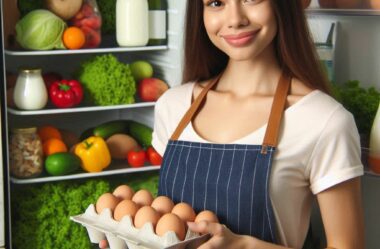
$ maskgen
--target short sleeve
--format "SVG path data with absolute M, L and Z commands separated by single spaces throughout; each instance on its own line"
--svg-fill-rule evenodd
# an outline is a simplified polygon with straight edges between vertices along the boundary
M 312 152 L 307 166 L 309 177 L 310 177 L 311 191 L 316 194 L 333 186 L 353 178 L 363 175 L 364 170 L 361 161 L 361 155 L 359 134 L 352 114 L 350 113 L 341 106 L 339 106 L 332 114 L 322 130 L 319 138 Z
M 157 152 L 162 156 L 164 154 L 169 137 L 169 132 L 167 128 L 167 116 L 167 110 L 165 110 L 165 94 L 160 97 L 156 103 L 154 110 L 154 127 L 152 137 L 152 145 Z

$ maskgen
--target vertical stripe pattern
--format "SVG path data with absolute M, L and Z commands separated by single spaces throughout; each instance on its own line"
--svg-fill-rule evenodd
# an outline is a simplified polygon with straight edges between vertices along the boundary
M 217 144 L 169 140 L 160 173 L 159 195 L 165 195 L 173 199 L 174 203 L 183 202 L 191 204 L 196 212 L 207 209 L 216 213 L 221 223 L 226 224 L 234 233 L 250 235 L 272 243 L 276 243 L 276 233 L 274 216 L 269 194 L 269 181 L 272 156 L 275 148 L 270 147 L 267 154 L 261 154 L 261 145 L 223 144 Z

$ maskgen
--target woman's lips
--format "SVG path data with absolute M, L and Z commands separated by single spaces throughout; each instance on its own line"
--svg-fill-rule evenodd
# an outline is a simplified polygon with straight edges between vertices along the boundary
M 222 37 L 226 42 L 235 47 L 241 47 L 246 45 L 252 41 L 255 36 L 258 32 L 259 31 L 252 31 L 250 32 L 245 32 L 234 35 L 222 35 Z

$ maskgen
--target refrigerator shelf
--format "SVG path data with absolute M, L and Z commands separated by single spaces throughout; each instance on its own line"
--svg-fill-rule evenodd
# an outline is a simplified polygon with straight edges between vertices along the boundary
M 100 106 L 78 107 L 73 108 L 51 109 L 46 109 L 31 111 L 25 110 L 21 110 L 8 107 L 7 109 L 8 113 L 15 115 L 20 115 L 24 116 L 31 115 L 48 115 L 52 114 L 71 113 L 84 112 L 105 111 L 110 110 L 127 109 L 136 108 L 147 107 L 151 107 L 155 105 L 155 102 L 141 102 L 143 103 L 126 104 L 120 105 L 104 106 Z
M 380 177 L 380 174 L 378 174 L 374 172 L 367 168 L 365 168 L 365 175 L 367 176 L 376 177 Z
M 155 171 L 160 169 L 160 166 L 155 166 L 147 165 L 142 167 L 136 168 L 131 168 L 125 163 L 114 163 L 109 166 L 109 168 L 101 172 L 91 173 L 81 171 L 81 172 L 74 174 L 59 176 L 52 176 L 46 175 L 40 176 L 35 178 L 23 179 L 12 177 L 10 177 L 11 182 L 15 184 L 27 184 L 42 183 L 58 181 L 69 180 L 89 178 L 93 177 L 112 176 L 110 175 L 127 174 L 131 173 L 142 172 Z
M 5 49 L 5 53 L 6 55 L 15 56 L 33 56 L 60 55 L 82 54 L 105 53 L 128 52 L 146 51 L 165 50 L 169 49 L 167 45 L 163 45 L 159 46 L 152 46 L 130 47 L 113 47 L 103 48 L 87 49 L 65 50 L 53 50 L 37 51 L 33 51 L 13 50 Z
M 335 15 L 344 16 L 380 16 L 380 10 L 368 9 L 337 9 L 317 8 L 309 8 L 307 9 L 306 10 L 306 14 L 309 15 L 328 15 L 337 16 Z

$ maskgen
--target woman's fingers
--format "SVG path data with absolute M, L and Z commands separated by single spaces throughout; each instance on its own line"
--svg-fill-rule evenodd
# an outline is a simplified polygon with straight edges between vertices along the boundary
M 108 243 L 107 240 L 101 240 L 99 243 L 99 248 L 104 249 L 108 247 Z
M 196 222 L 187 222 L 187 224 L 190 229 L 191 230 L 198 233 L 204 234 L 209 233 L 213 235 L 219 235 L 223 234 L 225 227 L 225 226 L 218 223 L 212 223 L 204 221 L 203 221 L 195 223 Z

